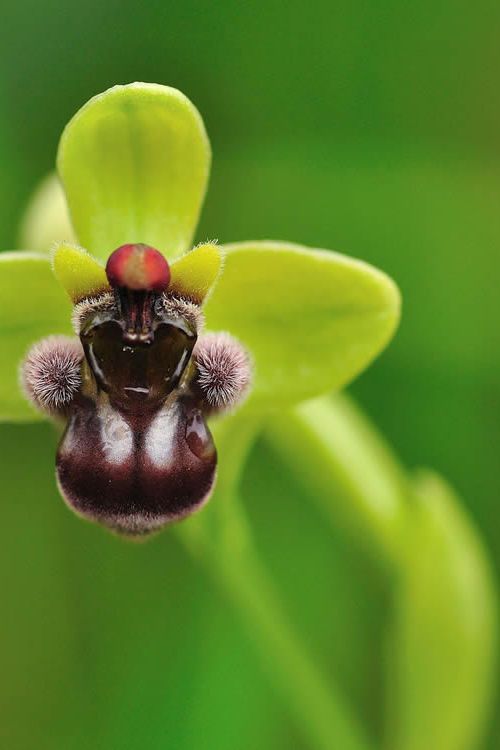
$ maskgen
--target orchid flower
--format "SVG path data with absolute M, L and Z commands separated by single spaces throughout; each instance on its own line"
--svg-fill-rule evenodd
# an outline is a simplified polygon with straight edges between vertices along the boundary
M 247 414 L 282 408 L 319 394 L 338 389 L 365 368 L 391 338 L 399 317 L 399 293 L 390 278 L 364 263 L 337 254 L 284 243 L 252 242 L 222 246 L 210 241 L 192 248 L 192 239 L 207 186 L 211 150 L 201 117 L 189 100 L 177 90 L 158 85 L 134 84 L 115 87 L 89 101 L 69 122 L 60 141 L 57 162 L 78 244 L 59 243 L 50 256 L 23 252 L 1 254 L 2 275 L 11 292 L 1 298 L 1 318 L 13 342 L 1 364 L 0 414 L 7 419 L 34 419 L 33 406 L 46 416 L 67 421 L 56 461 L 60 493 L 77 513 L 129 535 L 149 533 L 200 508 L 212 493 L 216 469 L 216 451 L 206 419 L 234 408 L 248 393 Z M 16 381 L 21 358 L 21 392 Z
M 193 556 L 207 564 L 244 618 L 270 672 L 311 747 L 365 750 L 376 746 L 331 675 L 327 679 L 289 623 L 277 593 L 257 553 L 239 492 L 246 457 L 257 433 L 271 444 L 330 523 L 363 540 L 375 564 L 388 574 L 394 598 L 387 683 L 393 699 L 385 746 L 398 750 L 453 750 L 475 746 L 481 734 L 493 676 L 496 610 L 487 555 L 452 490 L 433 472 L 408 477 L 379 435 L 346 397 L 332 395 L 359 374 L 385 347 L 398 325 L 400 302 L 397 286 L 383 273 L 363 262 L 332 252 L 282 242 L 258 241 L 219 245 L 215 240 L 191 246 L 209 177 L 210 147 L 202 120 L 192 103 L 175 88 L 142 83 L 115 87 L 91 99 L 68 123 L 60 142 L 57 160 L 60 181 L 50 176 L 30 206 L 23 230 L 26 250 L 0 253 L 0 420 L 9 421 L 54 420 L 64 427 L 56 462 L 60 493 L 75 512 L 128 537 L 145 536 L 200 509 L 214 493 L 209 509 L 175 528 Z

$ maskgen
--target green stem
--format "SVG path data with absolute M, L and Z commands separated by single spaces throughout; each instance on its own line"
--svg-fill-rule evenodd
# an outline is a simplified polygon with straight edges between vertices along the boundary
M 339 395 L 320 398 L 300 405 L 293 410 L 275 414 L 266 425 L 264 435 L 303 483 L 311 497 L 336 527 L 342 525 L 385 564 L 390 566 L 400 559 L 401 550 L 408 500 L 407 480 L 404 472 L 387 446 L 369 422 L 346 396 Z
M 387 665 L 386 746 L 395 750 L 476 748 L 484 729 L 484 720 L 489 707 L 495 664 L 497 632 L 497 605 L 488 556 L 468 519 L 462 513 L 459 500 L 439 477 L 427 474 L 417 482 L 406 475 L 380 436 L 346 396 L 324 397 L 299 406 L 291 412 L 276 414 L 266 427 L 265 436 L 303 482 L 310 496 L 336 528 L 343 523 L 394 575 L 394 598 Z
M 260 650 L 264 663 L 281 694 L 292 708 L 297 723 L 315 749 L 369 750 L 370 744 L 336 687 L 325 678 L 313 662 L 287 618 L 279 596 L 256 552 L 244 509 L 237 496 L 237 486 L 249 451 L 261 424 L 261 420 L 238 413 L 229 420 L 223 420 L 212 425 L 218 449 L 220 473 L 215 494 L 208 508 L 198 516 L 178 527 L 179 534 L 191 553 L 208 567 L 240 614 L 252 639 Z
M 329 750 L 336 748 L 344 750 L 368 750 L 370 745 L 352 712 L 330 680 L 328 682 L 311 660 L 299 637 L 288 622 L 279 596 L 265 569 L 256 553 L 237 500 L 234 496 L 230 501 L 234 514 L 232 528 L 240 526 L 237 543 L 219 545 L 198 531 L 190 538 L 190 530 L 188 525 L 182 528 L 182 536 L 195 555 L 201 556 L 238 610 L 252 638 L 260 650 L 265 666 L 292 710 L 298 724 L 314 748 Z

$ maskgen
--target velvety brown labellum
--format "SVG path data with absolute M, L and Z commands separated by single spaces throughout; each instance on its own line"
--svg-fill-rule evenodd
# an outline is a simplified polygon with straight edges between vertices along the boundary
M 80 514 L 127 534 L 142 534 L 157 530 L 169 522 L 188 515 L 200 507 L 209 496 L 214 482 L 216 461 L 214 445 L 201 413 L 189 399 L 167 404 L 153 415 L 124 417 L 106 402 L 83 399 L 73 410 L 57 454 L 57 474 L 60 488 L 69 505 Z
M 201 408 L 202 404 L 191 387 L 193 372 L 190 361 L 197 334 L 186 320 L 169 318 L 154 293 L 125 290 L 117 292 L 117 310 L 96 311 L 85 323 L 80 335 L 85 354 L 81 393 L 75 398 L 57 456 L 57 476 L 61 491 L 69 505 L 81 515 L 100 522 L 120 532 L 131 535 L 149 533 L 196 510 L 208 499 L 214 482 L 216 466 L 215 448 Z

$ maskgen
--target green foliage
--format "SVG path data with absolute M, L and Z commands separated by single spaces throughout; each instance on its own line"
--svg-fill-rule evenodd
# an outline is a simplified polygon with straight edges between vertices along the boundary
M 388 750 L 471 750 L 479 746 L 495 680 L 497 660 L 498 604 L 490 562 L 480 539 L 452 489 L 436 473 L 420 472 L 414 481 L 404 471 L 375 430 L 350 402 L 340 396 L 304 404 L 269 421 L 265 434 L 309 492 L 326 519 L 360 544 L 391 581 L 391 624 L 384 643 L 387 661 L 384 742 Z
M 409 510 L 408 526 L 395 595 L 395 615 L 391 641 L 387 643 L 389 670 L 388 747 L 392 750 L 471 750 L 480 746 L 486 713 L 491 707 L 492 685 L 496 677 L 497 604 L 490 564 L 477 533 L 461 509 L 458 497 L 442 478 L 432 472 L 421 472 L 415 483 L 413 502 Z
M 379 434 L 352 401 L 345 396 L 338 395 L 335 399 L 324 397 L 300 404 L 295 409 L 274 415 L 266 422 L 265 435 L 287 463 L 294 467 L 294 472 L 310 494 L 314 502 L 333 525 L 340 527 L 355 538 L 381 564 L 392 567 L 399 556 L 407 503 L 407 478 L 392 453 Z

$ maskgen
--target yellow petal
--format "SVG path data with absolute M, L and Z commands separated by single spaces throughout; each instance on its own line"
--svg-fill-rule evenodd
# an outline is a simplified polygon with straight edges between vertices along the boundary
M 171 278 L 169 290 L 198 304 L 202 304 L 213 287 L 220 272 L 223 258 L 221 248 L 212 242 L 196 247 L 190 252 L 171 264 Z
M 104 267 L 99 263 L 83 249 L 66 244 L 60 244 L 53 252 L 52 256 L 53 272 L 74 303 L 76 303 L 85 297 L 94 296 L 110 289 Z

